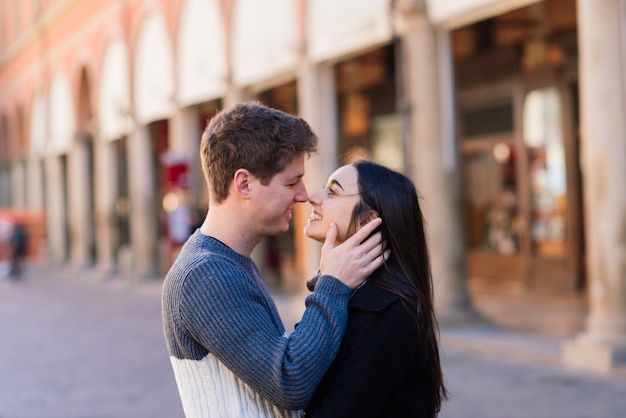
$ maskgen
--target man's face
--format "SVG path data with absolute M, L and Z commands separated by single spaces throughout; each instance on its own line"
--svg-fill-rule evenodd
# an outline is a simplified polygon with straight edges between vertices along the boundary
M 262 185 L 259 180 L 255 178 L 251 188 L 255 205 L 257 223 L 256 228 L 258 233 L 263 236 L 272 235 L 287 231 L 292 217 L 292 211 L 296 203 L 308 201 L 308 195 L 303 180 L 305 155 L 300 155 L 292 160 L 283 171 L 276 174 L 268 185 Z

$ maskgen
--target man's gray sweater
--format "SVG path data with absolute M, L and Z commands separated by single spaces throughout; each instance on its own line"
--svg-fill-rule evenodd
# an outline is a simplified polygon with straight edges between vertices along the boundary
M 165 278 L 162 296 L 162 310 L 164 331 L 172 365 L 186 417 L 283 417 L 300 416 L 299 410 L 306 406 L 319 382 L 336 354 L 345 330 L 350 289 L 332 276 L 321 276 L 314 292 L 305 300 L 306 310 L 296 330 L 287 337 L 275 305 L 252 260 L 236 252 L 216 239 L 203 235 L 198 229 L 184 245 L 178 258 Z

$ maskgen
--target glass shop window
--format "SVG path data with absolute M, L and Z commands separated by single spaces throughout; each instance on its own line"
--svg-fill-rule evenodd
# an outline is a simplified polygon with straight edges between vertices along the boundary
M 566 167 L 561 114 L 561 102 L 559 94 L 555 87 L 549 87 L 531 91 L 525 96 L 523 112 L 523 137 L 528 156 L 529 164 L 531 223 L 531 233 L 533 249 L 538 255 L 549 256 L 564 256 L 566 249 L 566 222 L 567 200 Z

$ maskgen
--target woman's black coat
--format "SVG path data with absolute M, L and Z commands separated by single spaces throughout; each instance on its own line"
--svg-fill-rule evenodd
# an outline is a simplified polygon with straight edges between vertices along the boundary
M 350 301 L 348 324 L 338 354 L 317 389 L 304 416 L 317 418 L 338 417 L 344 418 L 389 417 L 427 417 L 428 404 L 433 398 L 426 351 L 419 344 L 418 333 L 414 318 L 404 306 L 398 296 L 368 282 L 355 292 Z

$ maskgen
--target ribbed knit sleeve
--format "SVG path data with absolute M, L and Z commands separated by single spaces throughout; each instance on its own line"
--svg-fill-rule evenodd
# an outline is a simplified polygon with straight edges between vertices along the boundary
M 164 286 L 164 323 L 170 320 L 172 327 L 179 328 L 175 341 L 168 341 L 169 352 L 179 358 L 201 359 L 210 352 L 232 371 L 261 395 L 279 407 L 287 409 L 302 409 L 307 405 L 315 389 L 337 352 L 346 326 L 350 288 L 331 276 L 322 276 L 314 292 L 306 300 L 306 310 L 296 330 L 287 338 L 276 308 L 252 261 L 227 249 L 220 254 L 214 251 L 210 254 L 179 259 L 180 268 L 169 273 L 177 278 L 167 277 Z

